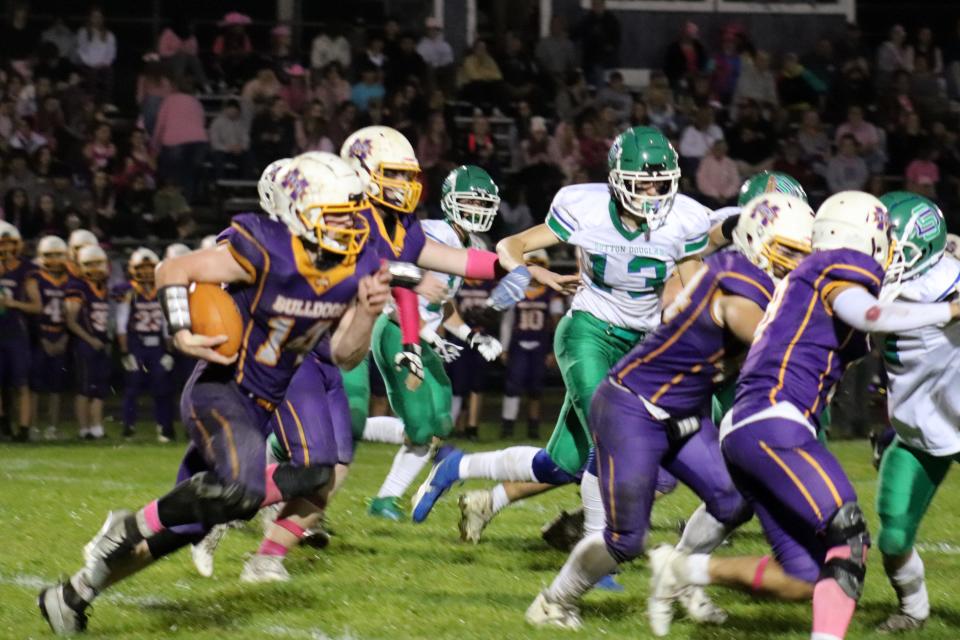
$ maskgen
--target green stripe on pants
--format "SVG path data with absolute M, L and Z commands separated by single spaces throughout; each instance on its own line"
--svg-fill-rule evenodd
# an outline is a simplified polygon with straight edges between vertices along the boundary
M 585 312 L 574 312 L 561 319 L 555 332 L 554 347 L 556 359 L 566 388 L 566 393 L 558 421 L 545 449 L 558 466 L 569 473 L 577 474 L 586 462 L 591 444 L 587 420 L 590 403 L 597 387 L 614 365 L 634 346 L 644 339 L 644 333 L 610 325 Z
M 407 370 L 398 371 L 394 363 L 395 356 L 402 351 L 401 331 L 398 326 L 383 314 L 375 324 L 372 339 L 372 352 L 378 368 L 384 379 L 390 404 L 396 416 L 403 421 L 406 435 L 414 445 L 428 445 L 434 436 L 444 438 L 449 434 L 453 426 L 451 416 L 452 394 L 451 384 L 444 370 L 442 361 L 430 347 L 421 341 L 423 363 L 425 375 L 424 381 L 416 391 L 407 390 L 406 384 Z

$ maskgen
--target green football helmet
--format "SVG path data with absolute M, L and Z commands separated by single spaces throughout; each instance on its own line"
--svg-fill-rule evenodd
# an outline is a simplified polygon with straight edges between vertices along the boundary
M 777 192 L 783 193 L 797 197 L 807 203 L 808 199 L 803 188 L 797 180 L 785 173 L 766 171 L 762 171 L 745 180 L 740 189 L 738 199 L 738 206 L 743 207 L 752 199 L 764 193 Z
M 906 191 L 895 191 L 883 195 L 880 200 L 887 208 L 891 224 L 891 238 L 894 244 L 892 261 L 885 273 L 882 297 L 887 300 L 895 299 L 899 294 L 903 283 L 924 273 L 937 264 L 943 255 L 947 244 L 947 230 L 943 214 L 937 205 L 926 197 Z
M 441 189 L 441 207 L 447 218 L 465 231 L 479 233 L 489 231 L 499 208 L 500 199 L 497 185 L 485 170 L 475 165 L 462 165 L 451 171 L 444 180 Z
M 634 127 L 618 135 L 608 152 L 608 181 L 615 200 L 628 214 L 644 219 L 652 229 L 661 226 L 672 208 L 678 188 L 681 173 L 678 164 L 678 155 L 666 137 L 654 127 Z M 650 195 L 646 192 L 650 182 L 656 186 L 657 195 Z

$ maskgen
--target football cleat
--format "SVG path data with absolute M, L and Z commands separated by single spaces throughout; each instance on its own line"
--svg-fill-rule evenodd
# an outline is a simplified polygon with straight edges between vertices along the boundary
M 573 548 L 583 536 L 584 509 L 580 507 L 571 511 L 564 510 L 555 518 L 543 526 L 541 530 L 541 537 L 550 547 L 567 553 L 571 552 Z
M 132 515 L 130 511 L 122 509 L 109 512 L 103 524 L 96 534 L 83 548 L 83 557 L 86 565 L 93 577 L 96 569 L 101 572 L 107 570 L 103 564 L 107 558 L 119 554 L 121 548 L 132 548 L 132 544 L 123 543 L 127 535 L 125 523 L 126 518 Z
M 573 605 L 568 605 L 552 602 L 547 599 L 545 592 L 540 592 L 526 611 L 525 618 L 528 624 L 537 627 L 552 627 L 574 631 L 582 629 L 582 622 L 578 608 Z
M 156 425 L 157 442 L 161 444 L 167 444 L 173 441 L 173 439 L 165 435 L 163 431 L 163 427 L 160 425 Z
M 460 479 L 459 474 L 459 465 L 463 455 L 462 451 L 456 450 L 449 453 L 440 461 L 434 465 L 431 471 L 414 496 L 412 502 L 413 513 L 412 518 L 415 523 L 421 523 L 426 519 L 439 498 L 456 482 Z
M 460 537 L 461 541 L 477 544 L 480 540 L 482 532 L 494 516 L 492 495 L 490 490 L 479 490 L 469 492 L 459 497 L 458 503 L 461 514 L 459 525 Z
M 618 582 L 616 580 L 613 574 L 608 574 L 599 579 L 594 586 L 596 589 L 613 593 L 621 593 L 625 591 L 624 586 Z
M 325 519 L 322 518 L 313 528 L 307 530 L 299 543 L 303 546 L 307 546 L 318 550 L 326 548 L 329 544 L 331 539 L 332 533 L 326 526 Z
M 876 631 L 882 634 L 901 633 L 907 631 L 920 630 L 924 625 L 927 619 L 920 619 L 901 612 L 892 615 L 884 622 L 877 626 Z
M 368 514 L 372 516 L 394 521 L 402 521 L 404 518 L 403 510 L 398 506 L 399 498 L 390 496 L 385 497 L 378 497 L 371 499 L 368 509 Z
M 86 630 L 88 619 L 82 606 L 78 606 L 81 602 L 75 594 L 69 599 L 67 593 L 72 593 L 73 589 L 69 582 L 61 582 L 55 586 L 44 588 L 38 596 L 38 604 L 41 614 L 55 634 L 64 636 L 77 634 Z M 72 604 L 68 600 L 76 601 Z
M 256 554 L 249 558 L 244 566 L 240 577 L 240 581 L 246 583 L 256 583 L 285 582 L 290 580 L 290 576 L 284 565 L 284 558 L 280 556 Z
M 720 625 L 724 624 L 728 618 L 728 614 L 711 600 L 703 587 L 696 585 L 689 585 L 681 590 L 678 598 L 680 603 L 691 619 L 698 623 Z
M 191 545 L 191 557 L 194 565 L 200 575 L 204 577 L 212 577 L 214 570 L 214 555 L 220 543 L 227 532 L 228 528 L 226 525 L 215 525 L 202 540 L 195 544 Z
M 682 553 L 668 545 L 659 545 L 648 553 L 651 574 L 650 583 L 650 594 L 648 598 L 647 608 L 648 620 L 654 635 L 660 637 L 666 636 L 669 632 L 674 613 L 673 608 L 674 602 L 678 599 L 680 591 L 683 585 L 676 575 L 673 567 L 674 559 Z

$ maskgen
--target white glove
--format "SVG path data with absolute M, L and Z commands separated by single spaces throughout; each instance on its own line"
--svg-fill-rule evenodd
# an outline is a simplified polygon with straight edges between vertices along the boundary
M 121 358 L 121 364 L 125 371 L 130 372 L 135 372 L 139 370 L 139 363 L 135 355 L 131 353 L 126 353 Z
M 164 370 L 168 372 L 172 370 L 175 364 L 175 360 L 173 356 L 167 353 L 165 353 L 160 360 L 160 364 Z
M 445 363 L 450 363 L 456 360 L 460 355 L 462 347 L 446 340 L 430 329 L 425 328 L 421 331 L 420 336 L 434 351 Z
M 472 332 L 469 337 L 468 343 L 470 347 L 476 350 L 486 361 L 491 362 L 495 361 L 503 351 L 501 343 L 494 337 L 479 333 Z
M 409 373 L 417 378 L 421 381 L 424 379 L 424 370 L 422 360 L 422 350 L 420 344 L 410 344 L 408 345 L 403 345 L 403 350 L 395 356 L 394 363 L 398 371 L 406 369 Z

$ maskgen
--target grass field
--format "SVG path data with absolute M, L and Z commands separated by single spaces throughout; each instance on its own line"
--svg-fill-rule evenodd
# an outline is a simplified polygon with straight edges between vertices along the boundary
M 376 491 L 395 451 L 387 445 L 362 445 L 349 481 L 328 514 L 335 538 L 326 551 L 296 550 L 287 561 L 293 580 L 288 584 L 249 587 L 236 581 L 243 561 L 259 542 L 259 525 L 230 532 L 221 548 L 214 578 L 204 579 L 195 574 L 188 553 L 181 552 L 109 592 L 93 606 L 89 638 L 227 640 L 251 638 L 431 638 L 548 638 L 566 634 L 526 628 L 522 614 L 541 586 L 550 581 L 566 556 L 546 547 L 539 538 L 538 528 L 562 507 L 576 504 L 575 490 L 567 488 L 507 509 L 489 528 L 480 546 L 462 546 L 457 539 L 455 499 L 445 498 L 425 525 L 389 523 L 366 516 L 365 499 Z M 99 527 L 109 507 L 137 507 L 168 489 L 174 476 L 183 444 L 162 446 L 146 442 L 126 442 L 0 446 L 0 639 L 40 638 L 50 635 L 34 603 L 39 587 L 78 567 L 81 547 Z M 960 502 L 956 475 L 942 489 L 920 533 L 933 607 L 933 620 L 918 637 L 953 640 L 960 637 Z M 708 639 L 808 638 L 809 605 L 754 601 L 749 595 L 715 591 L 715 599 L 730 611 L 730 621 L 722 628 L 699 627 L 681 619 L 675 625 L 671 638 Z M 626 594 L 589 594 L 584 604 L 584 638 L 650 638 L 643 613 L 649 575 L 644 562 L 627 567 L 621 578 Z M 874 550 L 865 593 L 849 638 L 875 638 L 872 628 L 889 613 L 894 601 Z M 856 484 L 875 532 L 877 525 L 873 504 L 876 482 L 865 441 L 832 444 Z M 688 515 L 697 503 L 683 487 L 655 505 L 651 542 L 675 541 L 677 520 Z M 766 552 L 766 546 L 753 521 L 720 554 Z M 472 446 L 477 450 L 497 447 L 496 441 Z

